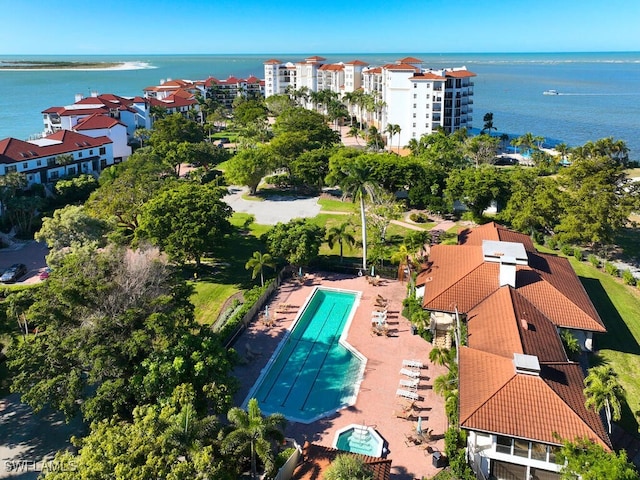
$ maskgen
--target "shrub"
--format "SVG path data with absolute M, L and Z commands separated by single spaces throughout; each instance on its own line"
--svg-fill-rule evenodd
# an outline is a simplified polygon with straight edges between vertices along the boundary
M 414 222 L 419 223 L 425 223 L 429 221 L 429 220 L 428 216 L 424 213 L 420 212 L 413 212 L 415 213 L 411 213 L 409 218 Z
M 568 256 L 572 255 L 573 251 L 574 250 L 572 246 L 567 244 L 563 244 L 560 249 L 561 253 L 566 256 Z
M 595 269 L 600 267 L 600 262 L 599 258 L 595 255 L 594 254 L 590 254 L 587 258 L 587 259 Z
M 609 262 L 606 262 L 604 266 L 605 272 L 613 276 L 617 276 L 619 275 L 619 271 L 617 267 L 613 264 Z
M 574 358 L 581 353 L 581 348 L 579 343 L 576 337 L 568 330 L 562 329 L 560 332 L 561 339 L 569 358 Z
M 623 282 L 627 285 L 632 285 L 630 286 L 636 285 L 637 281 L 630 270 L 626 269 L 622 271 L 622 275 Z
M 553 250 L 556 250 L 558 245 L 558 242 L 556 238 L 552 236 L 547 239 L 547 243 L 546 241 L 548 247 Z
M 582 250 L 579 248 L 577 247 L 573 249 L 573 255 L 578 261 L 582 261 L 584 258 L 584 254 Z
M 532 236 L 533 242 L 539 245 L 542 245 L 544 242 L 544 236 L 542 233 L 542 232 L 537 231 L 533 231 Z
M 274 175 L 265 178 L 265 183 L 273 185 L 277 188 L 287 188 L 290 184 L 290 178 L 288 174 L 280 174 Z
M 281 468 L 293 454 L 296 451 L 295 447 L 290 447 L 285 449 L 278 453 L 275 463 L 276 463 L 276 468 Z

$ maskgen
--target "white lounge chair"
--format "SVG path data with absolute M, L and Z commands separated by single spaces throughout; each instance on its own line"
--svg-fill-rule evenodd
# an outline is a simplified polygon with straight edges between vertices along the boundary
M 405 387 L 413 389 L 418 389 L 419 381 L 421 381 L 417 378 L 409 380 L 407 379 L 400 379 L 399 383 L 401 387 Z
M 424 367 L 423 363 L 417 360 L 403 360 L 403 364 L 402 362 L 403 367 L 416 368 L 420 369 Z
M 415 379 L 420 377 L 420 372 L 414 370 L 410 370 L 406 368 L 402 368 L 399 373 Z
M 418 393 L 411 391 L 403 389 L 397 389 L 396 394 L 396 395 L 413 400 L 419 400 L 419 396 Z

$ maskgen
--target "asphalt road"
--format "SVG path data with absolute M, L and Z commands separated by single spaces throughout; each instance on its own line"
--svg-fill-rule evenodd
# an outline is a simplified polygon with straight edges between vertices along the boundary
M 26 283 L 34 283 L 40 281 L 38 277 L 40 272 L 46 267 L 46 263 L 45 258 L 48 253 L 48 249 L 45 243 L 33 241 L 16 241 L 16 243 L 10 247 L 0 249 L 0 270 L 3 271 L 7 268 L 16 263 L 24 263 L 27 267 L 27 274 L 18 281 L 17 284 Z

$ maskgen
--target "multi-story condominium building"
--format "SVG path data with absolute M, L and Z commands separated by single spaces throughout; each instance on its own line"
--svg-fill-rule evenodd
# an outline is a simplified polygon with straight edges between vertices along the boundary
M 230 109 L 235 98 L 239 96 L 247 98 L 260 98 L 264 97 L 264 82 L 253 75 L 245 79 L 232 76 L 225 80 L 220 80 L 214 77 L 210 77 L 203 82 L 198 82 L 203 90 L 202 95 L 207 98 L 214 98 L 222 105 L 226 108 Z
M 560 330 L 568 330 L 577 338 L 584 352 L 592 349 L 593 333 L 605 333 L 605 327 L 569 262 L 564 258 L 537 252 L 529 236 L 508 230 L 493 222 L 458 234 L 458 245 L 436 245 L 431 248 L 428 268 L 419 274 L 417 295 L 423 297 L 423 306 L 430 314 L 434 344 L 445 348 L 451 344 L 451 332 L 458 330 L 457 325 L 466 324 L 467 338 L 458 349 L 459 427 L 467 431 L 467 458 L 479 478 L 559 480 L 561 465 L 555 459 L 563 440 L 575 441 L 577 437 L 588 439 L 611 451 L 611 442 L 599 415 L 585 407 L 584 376 L 580 363 L 569 360 L 560 336 Z
M 42 136 L 46 136 L 62 130 L 76 130 L 93 137 L 108 136 L 113 142 L 113 150 L 116 161 L 126 160 L 131 154 L 130 142 L 134 139 L 135 130 L 139 128 L 150 128 L 151 122 L 149 111 L 149 101 L 139 96 L 131 98 L 108 94 L 100 94 L 93 92 L 90 97 L 85 98 L 78 94 L 74 104 L 61 107 L 51 107 L 43 111 L 44 130 Z
M 366 121 L 384 132 L 389 124 L 399 125 L 400 132 L 388 139 L 389 144 L 405 146 L 412 138 L 418 139 L 441 128 L 450 133 L 459 129 L 472 127 L 473 84 L 472 79 L 476 75 L 463 67 L 440 69 L 429 69 L 421 67 L 422 61 L 412 57 L 403 58 L 394 63 L 380 66 L 370 66 L 358 60 L 344 63 L 324 64 L 322 57 L 313 56 L 296 63 L 284 63 L 272 58 L 264 63 L 265 79 L 265 96 L 288 93 L 298 90 L 313 92 L 328 90 L 344 95 L 359 90 L 374 97 L 374 106 L 366 115 Z
M 0 141 L 0 175 L 4 175 L 14 172 L 25 174 L 28 184 L 43 184 L 64 177 L 76 176 L 82 173 L 89 174 L 93 173 L 98 174 L 106 167 L 115 163 L 113 152 L 113 142 L 108 136 L 92 137 L 70 130 L 61 130 L 48 136 L 33 140 L 25 141 L 9 137 Z

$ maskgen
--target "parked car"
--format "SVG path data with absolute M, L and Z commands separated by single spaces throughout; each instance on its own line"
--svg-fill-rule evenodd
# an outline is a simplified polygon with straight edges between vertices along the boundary
M 51 271 L 49 267 L 45 267 L 40 273 L 39 275 L 39 279 L 42 280 L 49 278 L 50 272 Z
M 13 265 L 6 270 L 0 277 L 0 282 L 7 283 L 11 283 L 16 281 L 27 273 L 27 266 L 21 263 Z

